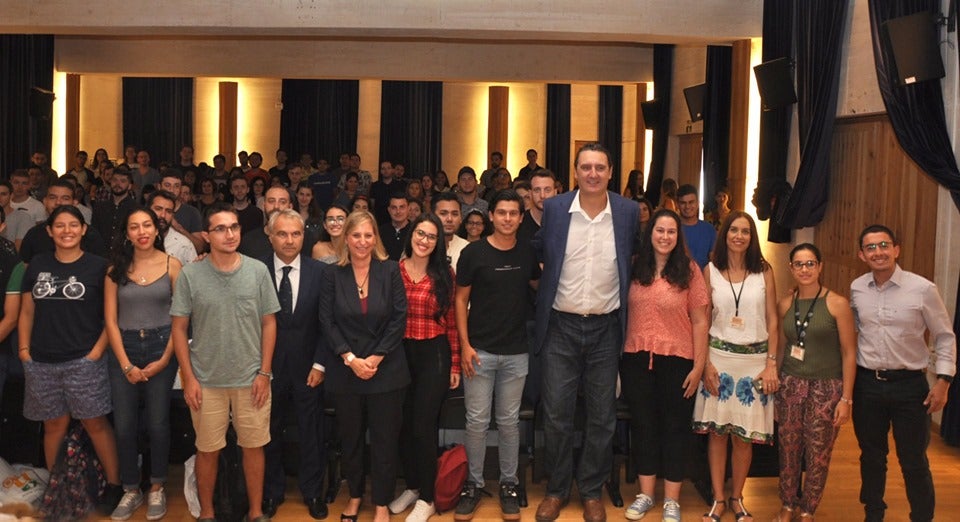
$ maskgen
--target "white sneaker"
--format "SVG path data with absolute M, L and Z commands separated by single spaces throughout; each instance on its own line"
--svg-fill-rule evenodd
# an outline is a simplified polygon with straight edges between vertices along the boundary
M 416 502 L 419 497 L 419 490 L 406 489 L 395 499 L 388 505 L 389 511 L 393 514 L 399 514 L 403 512 Z
M 629 520 L 641 520 L 654 505 L 654 501 L 651 497 L 641 493 L 637 495 L 635 500 L 633 502 L 625 511 L 625 518 Z
M 167 514 L 167 502 L 164 487 L 156 491 L 149 491 L 147 497 L 147 508 L 146 519 L 150 521 L 154 521 L 162 519 Z
M 681 517 L 680 506 L 674 499 L 666 499 L 663 506 L 662 522 L 681 522 Z
M 428 503 L 418 498 L 411 513 L 406 517 L 405 522 L 426 522 L 430 517 L 436 513 L 436 511 L 433 503 Z
M 120 501 L 114 510 L 111 515 L 111 519 L 117 521 L 121 521 L 129 519 L 138 508 L 142 505 L 144 498 L 140 490 L 137 489 L 125 491 Z

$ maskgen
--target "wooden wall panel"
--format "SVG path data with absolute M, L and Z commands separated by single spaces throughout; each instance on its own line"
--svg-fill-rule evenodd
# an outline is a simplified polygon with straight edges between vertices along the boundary
M 838 118 L 833 142 L 831 161 L 830 203 L 824 219 L 816 228 L 816 241 L 824 256 L 823 280 L 825 285 L 845 295 L 849 295 L 849 284 L 853 279 L 867 271 L 867 266 L 857 258 L 859 233 L 867 225 L 877 223 L 887 225 L 897 234 L 902 246 L 899 262 L 902 268 L 912 271 L 932 280 L 934 276 L 936 243 L 937 184 L 919 169 L 900 147 L 886 114 Z
M 635 134 L 636 138 L 635 143 L 634 158 L 633 169 L 643 170 L 646 163 L 645 151 L 646 147 L 646 126 L 643 119 L 641 103 L 647 99 L 647 83 L 636 83 L 636 94 L 637 98 L 635 114 Z M 644 187 L 649 173 L 644 172 Z
M 238 82 L 219 82 L 219 153 L 224 155 L 226 159 L 226 165 L 228 169 L 236 165 L 238 116 Z
M 679 136 L 679 148 L 678 185 L 691 184 L 698 188 L 699 191 L 702 166 L 702 142 L 703 138 L 702 134 L 684 134 Z
M 493 151 L 500 151 L 503 155 L 503 159 L 502 166 L 506 166 L 508 148 L 509 126 L 509 87 L 505 86 L 490 86 L 489 91 L 488 144 L 488 149 L 487 158 Z
M 79 74 L 66 74 L 66 113 L 65 132 L 64 155 L 66 159 L 65 173 L 74 167 L 76 154 L 80 149 L 80 97 L 81 79 Z M 94 152 L 88 151 L 89 157 L 92 161 Z

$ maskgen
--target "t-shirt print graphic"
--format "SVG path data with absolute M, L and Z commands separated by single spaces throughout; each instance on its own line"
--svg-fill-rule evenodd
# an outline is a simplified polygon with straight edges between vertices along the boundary
M 85 293 L 86 289 L 83 283 L 78 281 L 75 276 L 70 276 L 65 280 L 54 276 L 48 272 L 42 272 L 38 274 L 37 280 L 32 289 L 32 298 L 37 299 L 81 300 Z

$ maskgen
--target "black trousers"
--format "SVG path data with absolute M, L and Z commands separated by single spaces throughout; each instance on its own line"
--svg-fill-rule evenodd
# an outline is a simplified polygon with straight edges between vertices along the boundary
M 284 497 L 286 485 L 286 476 L 284 471 L 283 438 L 283 427 L 289 423 L 286 406 L 292 403 L 298 431 L 299 451 L 299 462 L 298 481 L 300 490 L 305 500 L 322 497 L 322 489 L 326 465 L 326 451 L 323 436 L 324 431 L 323 386 L 312 388 L 306 385 L 305 379 L 295 381 L 293 377 L 286 375 L 278 375 L 271 384 L 273 405 L 270 423 L 271 441 L 265 446 L 265 457 L 266 461 L 263 499 L 279 500 Z
M 449 343 L 445 335 L 427 340 L 404 339 L 404 346 L 412 381 L 408 387 L 405 399 L 401 437 L 403 451 L 400 456 L 407 488 L 420 490 L 420 500 L 433 503 L 437 467 L 438 429 L 438 418 L 442 403 L 448 389 L 451 360 Z
M 679 357 L 652 355 L 648 352 L 622 354 L 620 372 L 623 395 L 628 404 L 631 415 L 631 428 L 640 441 L 635 463 L 639 475 L 659 475 L 672 482 L 681 482 L 685 475 L 688 449 L 693 440 L 692 435 L 691 420 L 695 402 L 695 395 L 688 398 L 683 397 L 682 383 L 693 367 L 693 361 Z M 652 369 L 650 365 L 651 355 L 653 359 Z
M 340 393 L 336 395 L 336 415 L 342 446 L 341 468 L 348 482 L 351 498 L 363 497 L 363 454 L 365 438 L 365 426 L 369 430 L 370 448 L 372 499 L 375 505 L 382 506 L 389 504 L 393 498 L 398 467 L 399 437 L 405 388 L 387 392 L 370 394 Z
M 910 509 L 910 520 L 916 522 L 933 520 L 935 501 L 934 486 L 926 452 L 930 439 L 930 418 L 923 403 L 929 392 L 929 386 L 922 372 L 911 378 L 895 381 L 878 381 L 874 372 L 858 368 L 854 391 L 853 423 L 860 450 L 861 487 L 860 500 L 864 505 L 867 520 L 882 520 L 887 506 L 883 500 L 886 479 L 889 431 L 892 425 L 894 441 L 903 476 Z

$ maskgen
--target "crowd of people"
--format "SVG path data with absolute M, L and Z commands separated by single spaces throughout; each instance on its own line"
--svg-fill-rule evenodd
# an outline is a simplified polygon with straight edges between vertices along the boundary
M 871 224 L 861 233 L 858 256 L 871 270 L 852 283 L 849 300 L 822 284 L 823 257 L 815 244 L 799 244 L 790 252 L 791 290 L 779 296 L 752 217 L 718 199 L 718 224 L 702 221 L 696 188 L 668 185 L 658 208 L 642 196 L 642 173 L 631 174 L 626 198 L 609 191 L 612 168 L 609 152 L 594 142 L 576 152 L 576 190 L 569 191 L 527 151 L 528 163 L 514 180 L 497 152 L 479 178 L 472 167 L 461 167 L 452 188 L 444 170 L 409 180 L 403 164 L 382 160 L 376 180 L 362 168 L 359 154 L 343 154 L 336 169 L 305 155 L 296 163 L 277 150 L 277 166 L 264 171 L 260 153 L 240 153 L 240 166 L 228 172 L 223 155 L 196 167 L 191 146 L 182 147 L 179 165 L 150 166 L 150 153 L 129 146 L 118 166 L 99 148 L 90 167 L 83 151 L 70 172 L 59 177 L 35 154 L 32 166 L 0 182 L 0 272 L 7 290 L 0 338 L 15 331 L 26 382 L 24 416 L 44 424 L 43 448 L 50 469 L 73 418 L 88 432 L 109 483 L 97 507 L 115 520 L 128 520 L 145 502 L 148 521 L 165 516 L 172 386 L 178 372 L 196 433 L 196 472 L 201 522 L 214 521 L 214 488 L 227 428 L 232 423 L 243 458 L 250 521 L 270 520 L 285 500 L 283 431 L 293 410 L 299 438 L 298 487 L 313 519 L 329 516 L 322 490 L 325 465 L 323 404 L 334 403 L 349 498 L 339 520 L 356 522 L 364 495 L 366 450 L 375 522 L 409 510 L 407 522 L 427 521 L 435 512 L 439 411 L 449 390 L 463 388 L 468 475 L 453 517 L 471 521 L 482 499 L 488 430 L 493 419 L 498 433 L 499 499 L 503 520 L 519 520 L 519 409 L 525 397 L 540 404 L 549 481 L 535 517 L 540 522 L 557 520 L 576 486 L 587 522 L 607 519 L 600 492 L 610 473 L 618 393 L 629 406 L 640 492 L 623 514 L 637 521 L 655 507 L 656 480 L 663 478 L 662 520 L 680 521 L 680 492 L 693 435 L 706 433 L 713 502 L 703 521 L 718 522 L 728 509 L 739 522 L 752 520 L 743 491 L 755 444 L 774 444 L 774 418 L 778 420 L 781 520 L 813 520 L 823 493 L 838 427 L 852 418 L 861 453 L 861 495 L 867 520 L 883 520 L 888 430 L 891 426 L 914 520 L 932 520 L 935 502 L 927 454 L 930 414 L 943 408 L 955 372 L 956 342 L 949 318 L 935 285 L 897 265 L 901 245 L 890 228 Z M 150 445 L 150 489 L 141 491 L 138 438 L 146 432 Z M 935 348 L 937 380 L 928 386 L 926 332 Z M 732 467 L 731 493 L 725 493 L 728 456 Z M 575 419 L 582 417 L 578 452 Z M 406 486 L 395 496 L 398 474 Z

